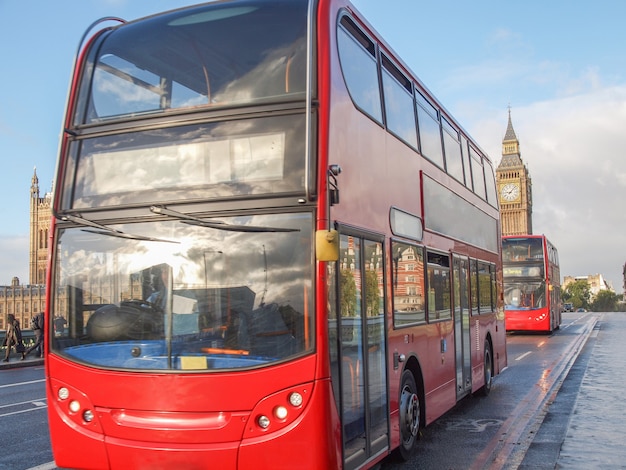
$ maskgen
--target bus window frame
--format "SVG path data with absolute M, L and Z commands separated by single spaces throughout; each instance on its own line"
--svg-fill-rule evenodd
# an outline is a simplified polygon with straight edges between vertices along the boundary
M 389 240 L 392 269 L 391 278 L 392 296 L 391 300 L 393 319 L 393 325 L 394 329 L 400 329 L 420 325 L 428 324 L 426 280 L 426 255 L 426 246 L 413 242 L 393 237 Z M 422 318 L 418 320 L 409 322 L 398 322 L 397 314 L 405 312 L 399 312 L 396 308 L 396 292 L 398 285 L 398 278 L 400 274 L 397 270 L 399 265 L 399 257 L 395 253 L 397 245 L 403 245 L 408 248 L 415 248 L 418 255 L 418 259 L 414 260 L 416 265 L 421 264 L 422 275 L 420 276 L 418 287 L 421 287 L 422 293 L 422 310 L 417 312 L 421 313 Z M 419 258 L 421 253 L 421 260 Z
M 419 146 L 419 142 L 415 104 L 414 86 L 413 81 L 409 79 L 387 55 L 381 52 L 380 55 L 381 87 L 385 126 L 388 131 L 414 150 L 418 150 Z M 388 103 L 391 103 L 391 99 L 386 98 L 392 94 L 386 93 L 386 85 L 385 78 L 392 81 L 388 85 L 398 89 L 400 93 L 404 92 L 411 98 L 411 112 L 413 116 L 411 141 L 407 140 L 408 135 L 406 136 L 401 135 L 401 130 L 390 127 L 390 117 L 391 111 L 388 107 Z M 408 133 L 411 126 L 407 124 L 406 129 Z
M 452 264 L 450 254 L 443 251 L 427 247 L 425 254 L 425 278 L 427 323 L 437 323 L 447 321 L 453 320 L 453 309 L 452 294 L 453 290 L 452 275 Z M 431 285 L 430 273 L 432 267 L 438 266 L 442 269 L 446 268 L 447 276 L 447 286 L 441 294 L 444 301 L 447 293 L 448 298 L 447 315 L 445 312 L 445 304 L 443 309 L 437 310 L 435 306 L 431 309 L 430 291 Z M 447 260 L 447 266 L 430 262 L 430 255 L 437 257 L 441 260 Z M 434 294 L 437 296 L 437 286 L 435 286 Z
M 383 92 L 381 82 L 379 60 L 379 50 L 378 43 L 367 34 L 363 30 L 350 15 L 344 11 L 339 13 L 336 30 L 336 40 L 337 54 L 339 59 L 341 74 L 352 103 L 365 115 L 382 127 L 385 121 L 384 110 Z M 372 58 L 376 71 L 376 76 L 378 103 L 371 103 L 378 106 L 377 112 L 380 113 L 378 117 L 362 106 L 360 99 L 355 99 L 355 88 L 350 86 L 350 81 L 346 79 L 346 67 L 342 58 L 346 58 L 346 54 L 342 53 L 342 47 L 340 43 L 339 34 L 340 31 L 346 35 L 346 39 L 354 42 L 356 46 L 360 48 L 364 54 Z

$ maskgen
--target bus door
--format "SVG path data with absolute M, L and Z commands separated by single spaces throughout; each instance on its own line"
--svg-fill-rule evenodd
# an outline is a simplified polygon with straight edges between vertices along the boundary
M 340 254 L 337 269 L 337 328 L 340 333 L 337 337 L 337 352 L 340 390 L 339 403 L 342 420 L 342 434 L 344 462 L 344 469 L 357 468 L 371 457 L 388 448 L 389 419 L 388 404 L 384 292 L 384 261 L 383 238 L 369 238 L 342 234 L 340 238 Z
M 472 383 L 471 370 L 470 316 L 469 293 L 469 263 L 468 258 L 453 254 L 454 313 L 455 347 L 456 369 L 457 400 L 471 392 Z

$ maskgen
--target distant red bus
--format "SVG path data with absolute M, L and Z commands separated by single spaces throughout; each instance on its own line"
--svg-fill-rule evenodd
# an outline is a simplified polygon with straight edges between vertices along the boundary
M 48 319 L 65 318 L 67 327 L 48 339 L 46 365 L 50 435 L 56 464 L 68 468 L 370 469 L 393 451 L 407 459 L 416 446 L 421 429 L 473 392 L 488 394 L 494 377 L 507 365 L 502 287 L 499 217 L 492 162 L 346 0 L 232 0 L 199 5 L 101 29 L 82 45 L 73 77 L 61 144 L 53 203 L 52 250 L 48 288 Z
M 502 238 L 502 246 L 504 281 L 504 294 L 507 331 L 538 331 L 551 332 L 559 327 L 561 322 L 560 273 L 558 252 L 555 246 L 543 235 L 526 235 L 524 236 L 506 236 Z

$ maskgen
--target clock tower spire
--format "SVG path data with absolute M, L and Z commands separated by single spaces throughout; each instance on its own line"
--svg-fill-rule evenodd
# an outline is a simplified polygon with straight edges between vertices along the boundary
M 496 170 L 496 181 L 499 192 L 500 212 L 502 231 L 502 235 L 515 235 L 532 234 L 532 183 L 528 170 L 521 157 L 520 145 L 512 124 L 510 106 L 508 112 L 508 125 L 502 143 L 502 159 Z

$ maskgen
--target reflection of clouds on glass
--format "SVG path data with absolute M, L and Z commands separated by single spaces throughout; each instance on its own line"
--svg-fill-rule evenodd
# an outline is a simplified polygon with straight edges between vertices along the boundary
M 267 289 L 266 302 L 276 299 L 287 299 L 293 301 L 297 298 L 302 298 L 302 277 L 309 277 L 310 251 L 310 219 L 308 215 L 302 216 L 291 215 L 278 217 L 258 216 L 254 217 L 224 218 L 218 219 L 231 224 L 300 228 L 300 232 L 280 233 L 244 233 L 223 231 L 194 226 L 189 226 L 184 229 L 184 236 L 189 246 L 184 251 L 186 260 L 190 265 L 186 271 L 189 275 L 206 276 L 204 283 L 210 286 L 247 286 L 257 294 L 257 303 Z
M 153 204 L 164 200 L 200 198 L 215 198 L 235 195 L 288 192 L 302 190 L 304 166 L 304 117 L 300 115 L 257 119 L 247 119 L 120 134 L 82 140 L 79 149 L 72 151 L 79 153 L 75 174 L 76 189 L 73 193 L 72 208 L 78 208 L 128 203 L 134 204 L 143 202 Z
M 114 54 L 106 53 L 100 57 L 94 72 L 94 85 L 92 90 L 93 118 L 103 118 L 176 108 L 194 107 L 206 105 L 228 105 L 253 102 L 257 100 L 304 91 L 305 75 L 306 40 L 302 36 L 295 43 L 270 48 L 259 64 L 239 64 L 240 70 L 214 73 L 221 68 L 212 62 L 219 60 L 214 57 L 200 58 L 207 64 L 196 69 L 204 72 L 200 76 L 193 76 L 196 84 L 207 83 L 204 87 L 191 88 L 178 77 L 170 69 L 155 70 L 156 73 L 149 72 L 147 68 L 154 67 L 154 63 L 132 63 Z M 164 87 L 158 74 L 169 79 L 171 88 Z M 185 80 L 193 80 L 188 75 L 182 75 Z M 216 90 L 211 90 L 211 86 L 215 86 Z
M 94 85 L 95 91 L 93 95 L 99 114 L 103 116 L 121 114 L 125 112 L 137 112 L 158 109 L 160 96 L 152 91 L 145 88 L 137 86 L 131 82 L 118 77 L 100 69 L 96 69 L 94 77 Z
M 220 104 L 250 102 L 260 98 L 283 95 L 289 93 L 304 91 L 305 66 L 303 60 L 293 60 L 299 58 L 306 57 L 306 40 L 302 38 L 287 47 L 272 50 L 260 63 L 243 75 L 227 83 L 213 95 L 212 101 Z
M 201 143 L 192 143 L 151 148 L 141 148 L 116 152 L 102 152 L 92 154 L 82 159 L 79 174 L 79 178 L 83 183 L 85 195 L 94 195 L 104 193 L 118 193 L 128 191 L 132 191 L 141 186 L 164 187 L 180 184 L 187 185 L 199 184 L 204 181 L 204 167 L 203 163 L 205 151 Z M 124 174 L 124 178 L 119 177 Z
M 78 276 L 85 278 L 96 278 L 121 273 L 129 274 L 138 272 L 152 265 L 160 263 L 162 259 L 175 259 L 174 251 L 179 249 L 176 245 L 168 243 L 122 239 L 103 234 L 91 233 L 79 228 L 65 231 L 61 239 L 62 246 L 67 248 L 62 251 L 63 264 L 62 269 L 62 278 Z M 110 228 L 123 230 L 132 229 L 136 235 L 146 235 L 145 224 L 123 225 L 125 226 L 114 225 Z M 155 231 L 153 226 L 150 231 L 154 236 Z
M 129 192 L 141 187 L 159 188 L 196 186 L 208 183 L 214 184 L 221 182 L 282 179 L 284 171 L 285 147 L 285 132 L 279 132 L 246 136 L 243 132 L 233 137 L 199 142 L 184 143 L 177 141 L 173 144 L 160 146 L 133 148 L 116 151 L 100 151 L 83 156 L 78 172 L 78 180 L 81 184 L 83 196 Z
M 246 287 L 254 292 L 257 306 L 263 300 L 267 303 L 302 305 L 304 294 L 303 284 L 310 285 L 311 267 L 311 215 L 307 214 L 261 215 L 250 217 L 223 217 L 215 219 L 229 224 L 295 228 L 297 232 L 268 233 L 233 232 L 185 224 L 177 220 L 113 225 L 113 229 L 144 236 L 149 236 L 180 242 L 176 244 L 124 239 L 86 232 L 79 228 L 66 230 L 61 238 L 63 267 L 60 271 L 60 284 L 71 285 L 114 286 L 117 293 L 110 292 L 114 299 L 137 297 L 138 293 L 131 293 L 132 279 L 151 266 L 166 264 L 172 269 L 174 287 L 178 289 L 187 288 Z

